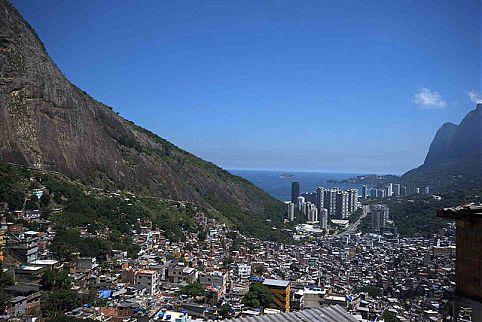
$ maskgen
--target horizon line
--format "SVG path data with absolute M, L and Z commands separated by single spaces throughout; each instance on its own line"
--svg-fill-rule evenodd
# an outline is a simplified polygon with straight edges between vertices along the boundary
M 284 172 L 301 172 L 310 173 L 308 172 L 317 173 L 323 173 L 342 174 L 365 175 L 391 175 L 400 176 L 404 173 L 401 174 L 393 172 L 394 173 L 379 173 L 363 171 L 355 171 L 351 170 L 341 171 L 331 170 L 333 171 L 325 170 L 303 169 L 284 169 L 262 168 L 246 168 L 228 167 L 223 168 L 228 171 L 234 170 L 243 171 L 261 171 Z

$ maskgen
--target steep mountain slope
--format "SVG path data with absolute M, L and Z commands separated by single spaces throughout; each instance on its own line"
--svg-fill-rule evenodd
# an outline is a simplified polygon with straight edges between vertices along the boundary
M 5 0 L 0 1 L 0 157 L 9 162 L 37 168 L 58 171 L 84 183 L 103 188 L 127 190 L 168 199 L 187 201 L 216 209 L 231 222 L 247 233 L 256 234 L 263 230 L 262 237 L 268 237 L 272 234 L 265 221 L 269 218 L 280 222 L 284 212 L 284 205 L 241 177 L 234 176 L 218 167 L 176 147 L 171 143 L 119 116 L 112 109 L 97 101 L 69 82 L 50 58 L 38 36 L 17 11 Z
M 435 136 L 429 148 L 424 164 L 435 164 L 444 159 L 448 153 L 450 145 L 453 139 L 457 125 L 449 122 L 443 124 L 441 128 L 437 131 Z
M 455 125 L 451 123 L 445 123 L 438 131 L 431 145 L 425 161 L 423 165 L 415 169 L 409 171 L 402 176 L 402 182 L 411 187 L 419 187 L 430 186 L 436 191 L 447 191 L 472 189 L 482 191 L 482 104 L 477 104 L 476 109 L 468 113 L 459 125 Z

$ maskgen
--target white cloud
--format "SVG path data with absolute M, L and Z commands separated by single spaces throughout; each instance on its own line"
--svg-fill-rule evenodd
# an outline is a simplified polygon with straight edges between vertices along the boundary
M 438 109 L 447 107 L 447 105 L 446 101 L 442 99 L 441 95 L 437 92 L 431 90 L 427 88 L 420 88 L 416 94 L 414 95 L 413 102 L 417 104 L 422 108 L 428 109 L 429 108 Z
M 470 91 L 467 93 L 469 97 L 474 103 L 479 104 L 477 103 L 482 103 L 482 93 L 475 91 Z

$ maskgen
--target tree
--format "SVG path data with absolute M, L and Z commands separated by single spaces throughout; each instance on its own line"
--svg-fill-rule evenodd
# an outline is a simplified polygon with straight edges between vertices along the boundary
M 34 210 L 39 208 L 38 200 L 39 202 L 39 200 L 37 196 L 35 195 L 31 195 L 29 199 L 26 201 L 25 208 L 28 210 Z
M 204 289 L 200 283 L 196 281 L 196 282 L 189 284 L 185 286 L 180 289 L 179 294 L 181 294 L 193 297 L 201 295 L 205 294 L 204 293 Z
M 43 315 L 50 317 L 54 317 L 61 316 L 65 312 L 72 310 L 80 305 L 80 302 L 77 297 L 75 292 L 71 290 L 56 290 L 58 291 L 47 292 L 43 292 L 41 299 L 42 307 L 42 311 Z
M 397 322 L 399 321 L 395 313 L 389 311 L 385 311 L 382 316 L 385 322 Z
M 230 257 L 224 257 L 223 260 L 223 267 L 225 268 L 229 268 L 230 265 L 234 262 L 232 258 Z
M 46 291 L 69 289 L 71 285 L 71 280 L 66 272 L 57 272 L 49 270 L 42 274 L 41 281 L 42 289 Z
M 25 199 L 25 195 L 23 192 L 19 191 L 11 191 L 6 193 L 4 197 L 0 197 L 0 199 L 5 201 L 9 206 L 10 211 L 11 210 L 17 210 L 22 209 L 24 200 Z
M 1 262 L 0 263 L 0 306 L 3 308 L 8 300 L 9 298 L 8 294 L 5 289 L 6 287 L 14 284 L 14 280 L 12 275 L 8 272 L 4 272 L 3 269 Z
M 63 272 L 47 271 L 42 274 L 41 279 L 42 297 L 41 295 L 42 309 L 43 314 L 50 317 L 55 317 L 59 316 L 64 312 L 71 310 L 77 307 L 80 303 L 75 292 L 70 290 L 71 284 L 71 280 L 67 273 Z
M 248 291 L 243 299 L 242 303 L 250 307 L 267 307 L 269 303 L 271 303 L 274 299 L 272 294 L 268 287 L 260 283 L 256 283 L 251 285 Z
M 382 295 L 383 293 L 383 289 L 380 288 L 375 286 L 369 285 L 368 286 L 364 286 L 358 289 L 359 292 L 366 292 L 370 297 L 375 298 L 376 298 Z
M 224 303 L 218 310 L 218 314 L 224 319 L 230 318 L 232 315 L 232 307 L 228 303 Z
M 268 271 L 263 263 L 255 263 L 257 264 L 253 264 L 252 267 L 253 273 L 258 275 L 262 275 Z
M 48 206 L 51 200 L 51 198 L 50 194 L 49 194 L 45 192 L 44 192 L 40 198 L 40 204 L 43 208 L 44 207 Z
M 198 237 L 199 241 L 203 241 L 206 240 L 207 235 L 207 231 L 206 230 L 202 230 L 198 232 Z
M 86 303 L 90 304 L 94 306 L 103 306 L 107 305 L 108 300 L 100 297 L 99 296 L 97 289 L 94 287 L 90 287 L 88 293 L 85 294 L 82 298 L 82 303 Z

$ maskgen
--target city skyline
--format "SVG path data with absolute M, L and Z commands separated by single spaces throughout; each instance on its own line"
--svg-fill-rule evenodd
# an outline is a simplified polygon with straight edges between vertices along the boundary
M 480 2 L 468 1 L 463 4 L 410 1 L 407 5 L 379 2 L 364 4 L 348 1 L 350 11 L 333 4 L 306 4 L 297 6 L 284 2 L 254 6 L 213 2 L 196 5 L 187 9 L 181 5 L 154 2 L 147 6 L 139 6 L 134 3 L 103 2 L 95 4 L 55 2 L 45 9 L 43 2 L 18 0 L 13 3 L 38 32 L 47 49 L 68 78 L 92 96 L 111 106 L 123 116 L 203 158 L 229 169 L 269 169 L 371 173 L 402 173 L 421 164 L 435 132 L 446 121 L 458 123 L 480 98 L 480 33 L 474 32 L 480 25 Z M 53 28 L 52 19 L 63 28 Z

